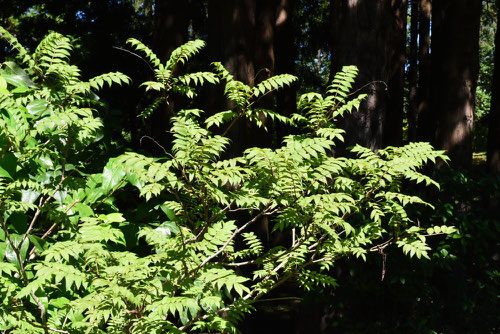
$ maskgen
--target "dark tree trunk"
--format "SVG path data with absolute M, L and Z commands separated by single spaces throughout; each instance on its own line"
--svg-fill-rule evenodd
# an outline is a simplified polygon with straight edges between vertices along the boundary
M 275 52 L 274 45 L 276 14 L 276 0 L 258 0 L 256 8 L 256 19 L 255 42 L 255 82 L 258 83 L 268 78 L 274 74 L 275 60 Z
M 446 150 L 454 167 L 462 168 L 470 166 L 472 159 L 472 130 L 475 106 L 475 96 L 479 67 L 478 55 L 479 51 L 479 35 L 481 4 L 481 0 L 443 0 L 434 1 L 432 11 L 432 72 L 431 107 L 433 115 L 437 117 L 436 144 L 438 148 Z
M 494 72 L 492 86 L 492 93 L 491 106 L 489 118 L 488 140 L 487 147 L 487 162 L 489 173 L 496 174 L 500 173 L 500 105 L 499 101 L 500 95 L 500 45 L 500 0 L 497 0 L 497 29 L 495 37 L 495 49 Z
M 280 0 L 276 13 L 275 48 L 275 72 L 278 74 L 295 74 L 295 61 L 297 58 L 297 52 L 294 39 L 295 33 L 294 26 L 292 22 L 292 17 L 296 9 L 296 4 L 297 0 Z M 277 110 L 281 115 L 289 116 L 297 111 L 296 86 L 292 85 L 291 87 L 287 87 L 277 92 Z M 291 129 L 280 123 L 277 127 L 277 139 L 279 144 L 285 135 L 289 134 Z
M 331 2 L 332 6 L 332 75 L 346 65 L 356 65 L 360 72 L 354 88 L 364 87 L 363 92 L 369 94 L 358 111 L 346 117 L 343 121 L 343 126 L 347 132 L 345 137 L 347 145 L 359 144 L 372 149 L 378 149 L 387 144 L 393 145 L 401 143 L 404 82 L 406 10 L 407 0 L 384 0 L 362 1 L 335 0 Z
M 254 62 L 255 48 L 256 4 L 256 0 L 208 0 L 208 47 L 211 61 L 220 61 L 235 79 L 243 82 L 248 85 L 253 85 L 255 76 Z M 240 155 L 247 147 L 251 146 L 260 139 L 252 133 L 252 126 L 247 122 L 240 120 L 232 128 L 228 135 L 233 140 L 230 155 Z M 229 109 L 233 107 L 226 101 L 219 98 L 222 92 L 218 92 L 209 102 L 210 112 L 215 112 Z
M 275 74 L 275 47 L 274 43 L 275 39 L 276 17 L 277 0 L 257 0 L 256 13 L 255 46 L 255 56 L 254 60 L 255 72 L 255 85 L 267 79 Z M 259 128 L 254 130 L 256 140 L 253 144 L 261 147 L 270 146 L 274 138 L 273 124 L 269 121 L 261 114 L 261 119 L 268 128 L 267 132 Z M 257 103 L 255 107 L 275 110 L 275 101 L 276 93 L 264 95 Z
M 189 0 L 155 0 L 154 15 L 153 49 L 163 64 L 169 59 L 170 55 L 174 49 L 188 41 L 189 9 Z M 167 104 L 163 105 L 153 113 L 150 121 L 151 127 L 151 136 L 164 148 L 170 145 L 171 139 L 167 132 L 169 118 L 181 102 L 178 98 L 171 97 Z M 154 144 L 152 152 L 161 154 L 163 149 Z
M 220 61 L 235 78 L 249 85 L 253 85 L 255 76 L 253 59 L 254 53 L 254 45 L 255 23 L 256 3 L 252 0 L 210 0 L 208 7 L 208 24 L 209 28 L 208 45 L 209 50 L 212 61 Z
M 155 52 L 162 62 L 165 63 L 169 58 L 172 51 L 179 46 L 187 42 L 188 36 L 189 14 L 189 0 L 155 0 L 153 42 Z
M 418 67 L 418 30 L 419 4 L 418 0 L 411 0 L 411 11 L 409 55 L 408 88 L 408 117 L 407 115 L 408 123 L 408 141 L 411 142 L 416 141 L 418 106 L 417 95 L 418 73 L 417 65 Z
M 422 141 L 433 142 L 435 134 L 435 121 L 430 113 L 430 101 L 431 67 L 430 54 L 431 38 L 430 34 L 431 14 L 431 0 L 419 0 L 419 29 L 418 72 L 418 106 L 417 129 L 417 140 Z
M 386 117 L 383 132 L 383 146 L 398 146 L 402 145 L 403 135 L 404 101 L 405 74 L 406 52 L 406 40 L 407 12 L 408 0 L 391 0 L 392 23 L 390 21 L 393 37 L 389 40 L 394 49 L 394 53 L 390 62 L 392 68 L 389 68 L 388 93 L 388 107 L 386 113 Z

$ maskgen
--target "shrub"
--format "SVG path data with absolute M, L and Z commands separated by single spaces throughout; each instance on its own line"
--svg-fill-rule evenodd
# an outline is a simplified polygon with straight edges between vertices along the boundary
M 197 87 L 205 82 L 225 84 L 225 94 L 235 108 L 206 117 L 200 109 L 179 110 L 171 118 L 172 145 L 160 159 L 131 152 L 109 160 L 102 173 L 91 174 L 88 146 L 98 140 L 101 123 L 94 115 L 95 97 L 93 91 L 114 83 L 126 83 L 130 80 L 121 73 L 104 74 L 85 82 L 80 80 L 78 68 L 68 63 L 71 47 L 69 39 L 56 33 L 47 36 L 31 56 L 6 30 L 0 32 L 19 53 L 19 60 L 25 70 L 10 62 L 3 63 L 0 79 L 0 141 L 3 147 L 0 163 L 1 221 L 0 248 L 1 297 L 0 329 L 14 333 L 39 332 L 93 333 L 236 332 L 238 321 L 253 309 L 252 304 L 287 281 L 294 280 L 306 290 L 337 284 L 328 272 L 338 258 L 353 256 L 365 258 L 369 252 L 383 252 L 384 248 L 396 243 L 409 256 L 428 257 L 426 239 L 429 235 L 455 232 L 453 227 L 438 226 L 423 230 L 406 212 L 407 207 L 415 204 L 432 206 L 417 197 L 403 193 L 403 181 L 439 186 L 433 180 L 418 171 L 427 162 L 447 158 L 426 143 L 412 143 L 403 147 L 390 147 L 375 153 L 358 145 L 351 149 L 356 158 L 336 157 L 332 153 L 336 143 L 342 140 L 343 131 L 335 126 L 336 119 L 358 106 L 363 96 L 349 100 L 349 92 L 357 72 L 356 67 L 346 67 L 336 75 L 325 95 L 311 93 L 300 96 L 299 105 L 300 113 L 288 118 L 271 111 L 254 107 L 259 98 L 295 81 L 292 75 L 274 76 L 252 88 L 236 80 L 219 64 L 214 64 L 214 71 L 174 76 L 176 66 L 190 59 L 205 43 L 193 41 L 175 50 L 167 64 L 162 64 L 150 49 L 137 40 L 130 40 L 131 45 L 146 55 L 155 71 L 154 81 L 144 83 L 147 89 L 159 91 L 161 97 L 144 113 L 145 117 L 174 90 L 193 98 Z M 225 135 L 238 119 L 245 118 L 265 127 L 259 115 L 302 128 L 302 135 L 288 135 L 278 149 L 251 147 L 240 156 L 228 159 L 222 157 L 232 143 Z M 281 230 L 290 239 L 280 246 L 269 247 L 250 227 L 264 217 L 268 217 L 273 230 Z M 124 193 L 136 208 L 121 212 L 117 200 Z

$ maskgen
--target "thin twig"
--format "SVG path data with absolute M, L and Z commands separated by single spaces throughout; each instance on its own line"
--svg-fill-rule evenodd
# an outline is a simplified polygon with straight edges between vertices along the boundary
M 387 90 L 388 88 L 388 86 L 386 82 L 385 81 L 375 80 L 377 81 L 372 81 L 364 85 L 358 89 L 346 95 L 346 97 L 351 96 L 357 93 L 367 87 L 373 84 L 378 83 L 383 84 Z
M 230 124 L 222 134 L 222 135 L 220 136 L 225 137 L 229 131 L 241 117 L 241 114 L 239 114 Z
M 131 51 L 120 47 L 114 46 L 113 47 L 113 48 L 130 54 L 140 59 L 149 67 L 152 72 L 154 72 L 154 70 L 150 65 L 144 58 L 137 54 Z
M 279 298 L 275 298 L 261 299 L 256 302 L 268 302 L 283 301 L 290 300 L 301 301 L 304 299 L 297 297 L 277 297 Z
M 98 207 L 113 195 L 120 187 L 125 181 L 123 180 L 121 180 L 119 184 L 102 200 L 98 203 L 97 203 L 95 207 L 97 208 Z
M 216 252 L 207 258 L 199 265 L 195 268 L 190 271 L 186 274 L 181 277 L 180 280 L 181 281 L 187 276 L 188 276 L 202 268 L 209 262 L 218 256 L 224 251 L 234 238 L 244 230 L 250 225 L 256 221 L 262 216 L 266 213 L 269 208 L 269 206 L 268 205 L 263 211 L 258 214 L 252 219 L 250 220 L 239 228 L 235 230 L 231 236 L 221 248 Z
M 25 286 L 29 285 L 29 280 L 24 267 L 24 262 L 21 256 L 20 252 L 20 248 L 23 244 L 24 238 L 22 240 L 20 244 L 19 243 L 19 248 L 14 245 L 4 221 L 0 216 L 0 222 L 6 236 L 7 240 L 11 246 L 14 251 L 17 261 L 19 265 L 19 272 L 22 278 L 22 280 Z M 42 322 L 42 328 L 44 329 L 44 333 L 48 334 L 48 328 L 46 322 L 46 310 L 43 304 L 40 300 L 34 293 L 35 292 L 30 292 L 30 295 L 33 299 L 37 305 L 40 311 L 40 315 Z
M 153 138 L 147 135 L 144 135 L 140 138 L 139 142 L 142 147 L 142 143 L 143 139 L 148 139 L 152 141 L 154 143 L 159 147 L 161 148 L 164 153 L 173 159 L 174 159 L 174 157 L 166 151 L 166 149 Z
M 45 239 L 48 235 L 50 235 L 55 228 L 59 223 L 58 220 L 51 225 L 51 227 L 42 235 L 41 239 Z M 68 206 L 64 212 L 65 215 L 74 205 L 75 205 L 81 201 L 78 199 L 69 205 Z M 28 256 L 29 260 L 32 257 L 36 249 L 36 248 L 34 245 Z

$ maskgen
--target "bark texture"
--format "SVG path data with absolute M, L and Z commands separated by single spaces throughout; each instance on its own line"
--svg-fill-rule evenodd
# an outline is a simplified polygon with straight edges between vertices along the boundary
M 411 0 L 411 13 L 410 32 L 409 55 L 408 84 L 408 141 L 411 142 L 416 141 L 418 108 L 417 92 L 418 78 L 418 38 L 419 8 L 419 4 L 418 0 Z
M 392 145 L 401 143 L 404 82 L 406 12 L 407 0 L 375 0 L 371 1 L 351 0 L 336 0 L 331 2 L 332 14 L 332 75 L 346 65 L 356 65 L 360 71 L 355 88 L 364 87 L 362 91 L 368 95 L 358 111 L 346 117 L 343 122 L 343 126 L 347 132 L 345 137 L 347 145 L 359 144 L 372 149 L 378 149 L 388 144 Z
M 255 72 L 253 59 L 254 51 L 255 18 L 256 8 L 256 2 L 252 0 L 210 0 L 208 7 L 208 24 L 209 28 L 208 45 L 211 58 L 212 61 L 220 61 L 236 79 L 251 85 L 254 83 Z
M 431 0 L 419 0 L 419 28 L 418 72 L 418 105 L 417 128 L 417 140 L 422 141 L 433 142 L 435 133 L 435 123 L 430 112 L 430 93 L 431 65 L 430 54 L 431 38 L 430 34 L 431 14 Z
M 383 132 L 383 141 L 382 146 L 398 146 L 402 145 L 403 137 L 404 99 L 405 75 L 406 51 L 406 36 L 408 0 L 392 0 L 390 3 L 391 15 L 389 17 L 393 19 L 389 22 L 389 29 L 393 36 L 389 38 L 389 44 L 392 44 L 393 52 L 389 61 L 388 74 L 388 104 Z
M 433 2 L 432 15 L 432 73 L 433 77 L 431 93 L 432 113 L 437 121 L 436 138 L 436 146 L 447 151 L 453 166 L 459 168 L 469 167 L 472 160 L 472 132 L 475 104 L 475 98 L 479 67 L 479 36 L 481 5 L 481 0 L 441 0 Z
M 275 70 L 276 74 L 281 74 L 286 73 L 291 74 L 295 74 L 295 59 L 297 59 L 297 50 L 295 47 L 295 32 L 292 20 L 294 14 L 296 10 L 297 0 L 280 0 L 276 11 L 275 34 Z M 289 116 L 297 111 L 296 86 L 292 85 L 291 87 L 287 87 L 277 92 L 277 112 L 283 115 Z M 277 140 L 279 144 L 284 136 L 291 133 L 291 128 L 280 123 L 277 127 Z
M 154 16 L 153 49 L 163 64 L 169 59 L 170 55 L 174 49 L 188 41 L 189 9 L 189 0 L 155 0 Z M 171 96 L 169 103 L 164 105 L 153 113 L 151 117 L 151 136 L 165 149 L 170 143 L 172 138 L 168 135 L 167 130 L 170 117 L 181 102 L 179 98 Z M 150 151 L 155 153 L 162 154 L 164 150 L 155 144 Z M 154 144 L 148 141 L 150 145 Z
M 255 48 L 255 82 L 258 83 L 274 75 L 275 61 L 275 50 L 274 46 L 275 36 L 276 10 L 277 2 L 276 0 L 257 1 L 256 12 Z
M 254 62 L 255 48 L 256 10 L 257 5 L 255 0 L 209 0 L 208 5 L 208 25 L 209 29 L 208 44 L 210 60 L 221 62 L 225 67 L 236 79 L 248 85 L 255 85 L 255 66 Z M 240 119 L 231 129 L 228 135 L 233 141 L 229 155 L 240 155 L 248 147 L 259 143 L 263 140 L 262 135 L 254 135 L 254 128 L 250 123 Z M 231 105 L 224 99 L 220 99 L 222 91 L 213 94 L 214 100 L 209 103 L 213 112 L 231 109 Z
M 500 102 L 499 104 L 500 92 L 500 31 L 499 27 L 500 19 L 500 0 L 497 0 L 497 29 L 495 37 L 495 49 L 494 72 L 492 86 L 492 96 L 490 113 L 489 118 L 488 140 L 487 147 L 487 164 L 490 173 L 495 174 L 500 173 Z
M 167 61 L 170 55 L 173 50 L 187 41 L 188 37 L 189 13 L 189 0 L 155 0 L 154 24 L 153 39 L 154 48 L 157 55 L 163 63 Z
M 255 85 L 267 79 L 275 74 L 275 45 L 276 9 L 278 2 L 277 0 L 258 0 L 256 7 L 255 51 L 254 59 L 255 73 Z M 262 113 L 259 118 L 268 126 L 268 132 L 262 129 L 254 127 L 253 133 L 255 134 L 254 138 L 257 139 L 254 144 L 261 147 L 270 146 L 275 140 L 273 125 L 270 121 L 266 120 Z M 272 93 L 261 97 L 255 106 L 258 108 L 269 109 L 275 109 L 275 100 L 276 94 Z

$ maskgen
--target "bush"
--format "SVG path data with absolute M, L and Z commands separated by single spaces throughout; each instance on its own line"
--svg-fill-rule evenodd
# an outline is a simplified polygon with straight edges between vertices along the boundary
M 325 96 L 315 93 L 301 95 L 298 106 L 301 112 L 289 118 L 255 106 L 260 98 L 293 82 L 296 78 L 288 74 L 272 77 L 252 88 L 236 80 L 219 64 L 214 64 L 214 71 L 174 75 L 176 66 L 189 60 L 205 45 L 202 41 L 193 41 L 175 50 L 167 64 L 162 64 L 150 49 L 137 40 L 129 40 L 131 45 L 145 54 L 154 69 L 155 79 L 143 84 L 147 90 L 159 91 L 159 97 L 142 115 L 146 117 L 162 103 L 167 103 L 171 91 L 194 98 L 197 87 L 205 83 L 222 83 L 233 108 L 206 118 L 200 109 L 179 110 L 171 117 L 173 141 L 163 157 L 155 158 L 131 152 L 109 160 L 102 172 L 93 173 L 92 148 L 97 151 L 102 123 L 94 114 L 99 103 L 94 92 L 106 85 L 129 83 L 129 78 L 120 73 L 105 74 L 86 81 L 80 81 L 78 68 L 68 63 L 71 49 L 70 39 L 56 33 L 48 35 L 31 56 L 12 36 L 2 29 L 1 33 L 18 52 L 23 69 L 12 62 L 3 62 L 0 74 L 0 141 L 2 149 L 0 164 L 1 221 L 0 248 L 1 297 L 0 329 L 14 333 L 38 332 L 89 333 L 236 332 L 238 321 L 253 309 L 252 304 L 287 281 L 293 280 L 306 290 L 337 285 L 329 270 L 339 258 L 353 256 L 365 259 L 368 252 L 381 252 L 394 243 L 410 256 L 428 258 L 426 238 L 430 235 L 454 233 L 454 227 L 437 226 L 426 229 L 417 226 L 406 210 L 413 205 L 431 205 L 418 197 L 403 193 L 403 181 L 438 186 L 436 182 L 418 171 L 427 162 L 447 158 L 426 143 L 412 143 L 403 147 L 390 147 L 375 153 L 358 145 L 350 150 L 357 158 L 336 157 L 332 153 L 336 143 L 342 140 L 343 131 L 335 126 L 335 120 L 358 106 L 363 96 L 349 100 L 349 91 L 357 72 L 356 67 L 346 67 L 336 75 Z M 240 119 L 246 119 L 264 128 L 262 117 L 300 127 L 302 134 L 285 136 L 282 146 L 276 149 L 252 147 L 235 158 L 221 158 L 232 146 L 225 134 Z M 289 240 L 276 247 L 269 247 L 251 227 L 263 218 L 269 219 L 273 231 L 282 231 Z M 131 203 L 127 211 L 119 202 L 121 197 Z

